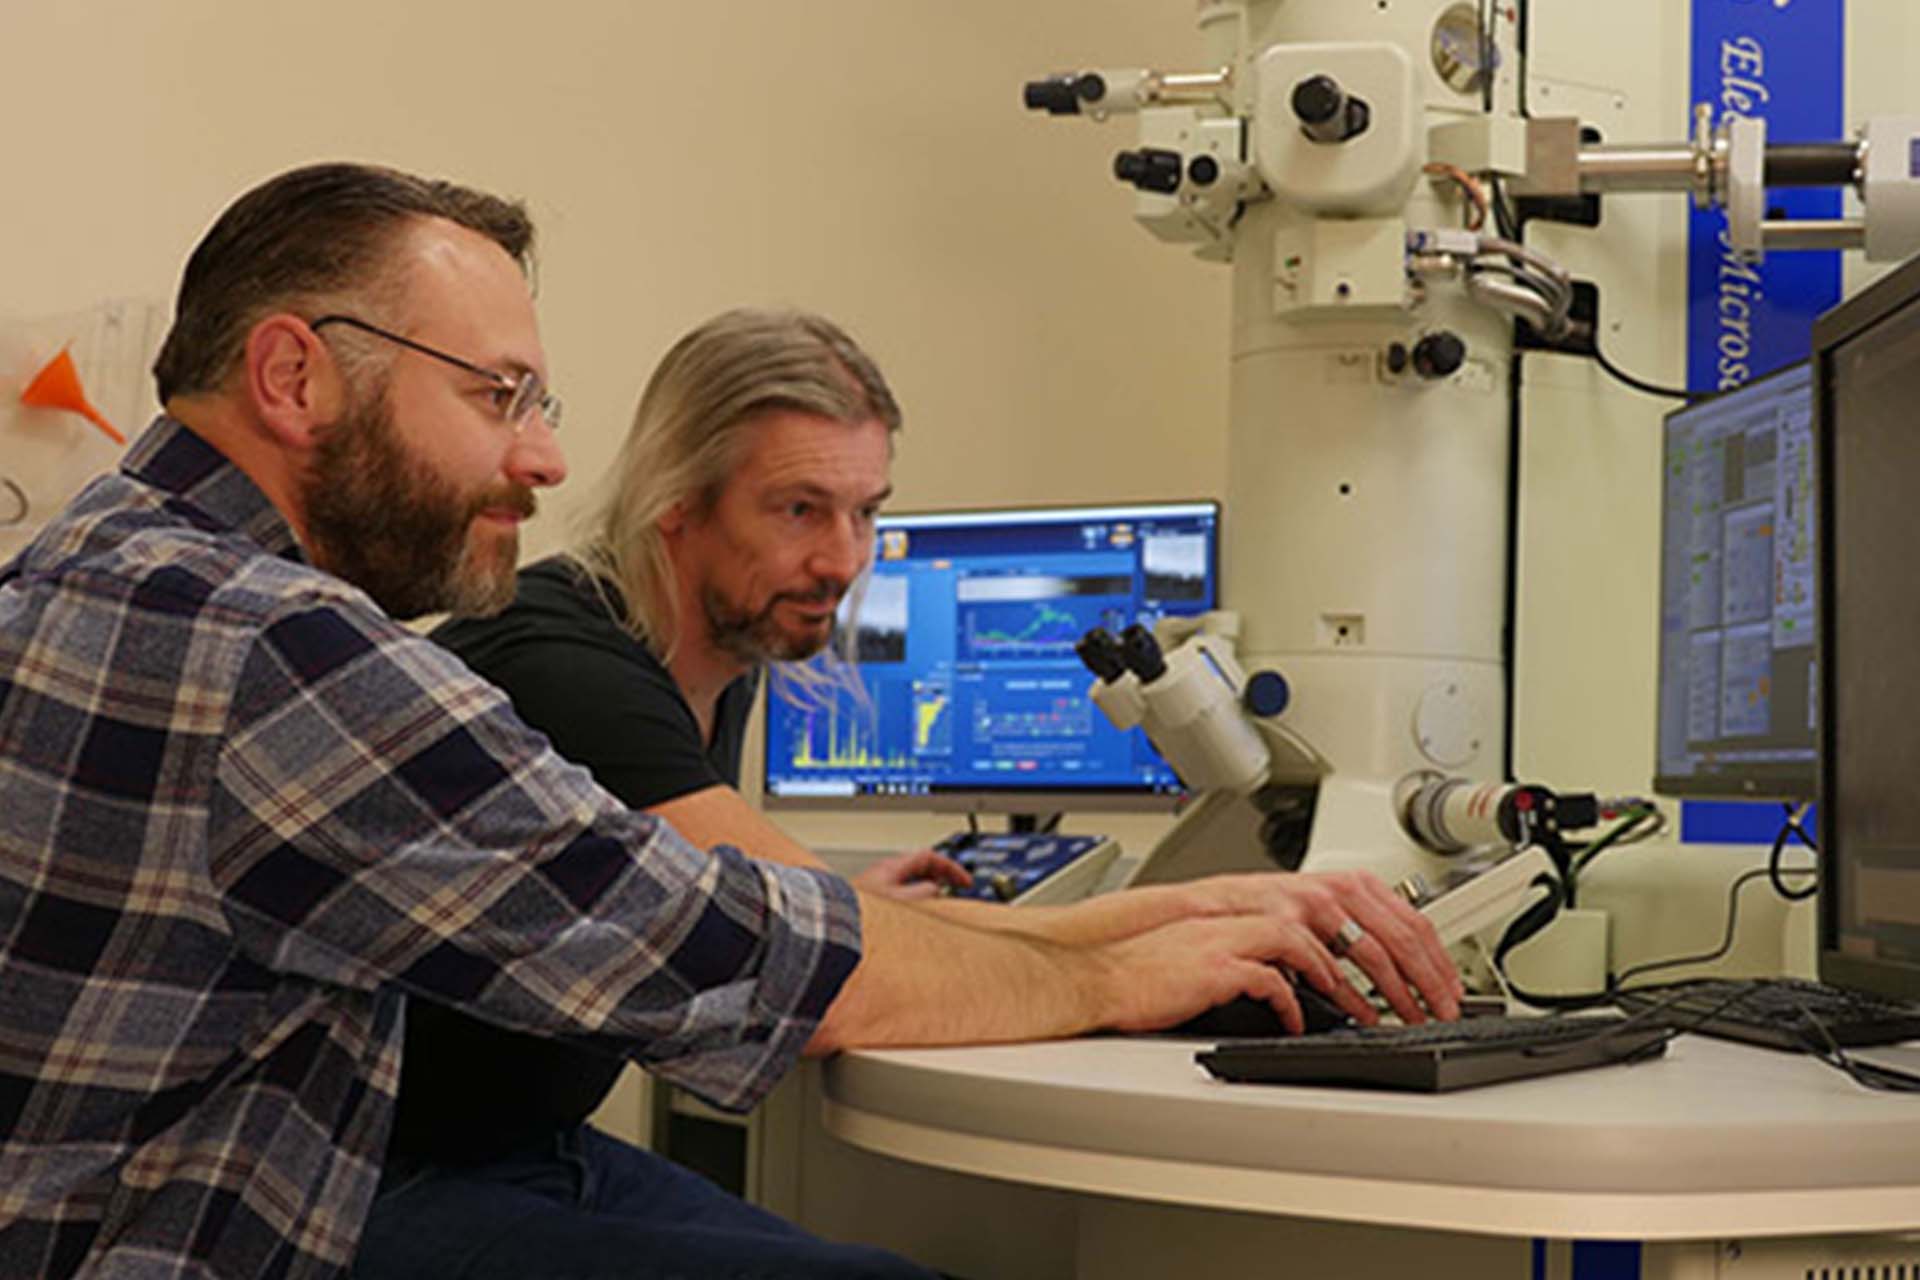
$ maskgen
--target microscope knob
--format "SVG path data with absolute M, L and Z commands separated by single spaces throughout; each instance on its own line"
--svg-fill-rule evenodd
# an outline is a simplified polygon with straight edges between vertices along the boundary
M 1114 174 L 1118 179 L 1146 192 L 1170 195 L 1178 191 L 1184 171 L 1180 153 L 1157 148 L 1142 148 L 1135 151 L 1124 151 L 1117 154 L 1114 161 Z
M 1466 345 L 1460 337 L 1449 331 L 1442 330 L 1422 336 L 1413 348 L 1413 367 L 1421 377 L 1431 380 L 1449 377 L 1463 365 L 1466 357 Z
M 1003 902 L 1011 901 L 1021 891 L 1017 877 L 1007 872 L 996 872 L 987 877 L 988 886 L 993 897 L 997 900 Z
M 1120 635 L 1121 650 L 1127 667 L 1137 678 L 1142 685 L 1150 685 L 1166 673 L 1164 656 L 1151 632 L 1139 622 L 1128 626 Z
M 1079 113 L 1079 104 L 1071 78 L 1063 76 L 1056 76 L 1026 83 L 1023 89 L 1023 103 L 1028 110 L 1041 110 L 1053 115 L 1071 115 Z
M 1290 104 L 1304 134 L 1315 143 L 1330 144 L 1346 142 L 1367 130 L 1370 122 L 1370 108 L 1365 101 L 1350 96 L 1331 75 L 1317 74 L 1297 83 L 1292 92 Z
M 1127 668 L 1120 640 L 1103 627 L 1096 626 L 1084 633 L 1075 646 L 1075 651 L 1089 671 L 1103 682 L 1110 682 L 1122 676 Z
M 1335 78 L 1324 74 L 1318 74 L 1301 81 L 1294 88 L 1291 98 L 1292 109 L 1303 124 L 1310 127 L 1324 126 L 1334 120 L 1344 107 L 1346 95 Z
M 1286 680 L 1278 672 L 1264 670 L 1253 673 L 1248 679 L 1242 693 L 1242 704 L 1248 712 L 1258 717 L 1269 717 L 1278 715 L 1284 711 L 1290 700 L 1290 688 Z

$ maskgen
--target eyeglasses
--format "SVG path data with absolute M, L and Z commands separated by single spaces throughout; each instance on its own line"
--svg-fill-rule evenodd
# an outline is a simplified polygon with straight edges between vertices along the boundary
M 496 403 L 504 420 L 519 432 L 536 409 L 540 412 L 551 430 L 559 427 L 563 404 L 548 388 L 539 374 L 529 369 L 513 376 L 489 369 L 349 315 L 329 314 L 310 322 L 309 328 L 316 331 L 329 324 L 343 324 L 389 341 L 471 373 L 490 382 L 505 399 Z

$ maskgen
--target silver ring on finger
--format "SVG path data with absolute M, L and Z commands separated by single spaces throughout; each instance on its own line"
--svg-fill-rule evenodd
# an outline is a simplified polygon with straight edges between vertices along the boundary
M 1340 927 L 1329 941 L 1328 946 L 1333 955 L 1338 958 L 1344 958 L 1355 945 L 1366 937 L 1366 932 L 1356 920 L 1348 919 Z

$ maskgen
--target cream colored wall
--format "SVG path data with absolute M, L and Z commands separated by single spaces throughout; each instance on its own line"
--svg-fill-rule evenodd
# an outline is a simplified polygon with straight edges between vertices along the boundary
M 675 336 L 719 309 L 742 303 L 790 303 L 828 312 L 861 336 L 888 372 L 909 416 L 895 471 L 898 507 L 1215 495 L 1224 465 L 1226 277 L 1140 235 L 1108 165 L 1131 131 L 1047 120 L 1020 108 L 1021 81 L 1069 65 L 1197 57 L 1191 4 L 1169 0 L 850 0 L 512 4 L 491 0 L 350 0 L 304 8 L 239 0 L 60 3 L 0 3 L 9 198 L 0 248 L 0 319 L 72 311 L 108 297 L 170 298 L 187 250 L 237 192 L 279 169 L 322 158 L 367 158 L 525 196 L 541 225 L 540 312 L 556 385 L 567 401 L 564 439 L 573 475 L 529 532 L 529 555 L 557 545 L 566 516 L 613 453 L 646 372 Z M 819 843 L 904 843 L 948 823 L 869 824 L 862 830 L 801 828 Z
M 565 439 L 576 479 L 550 507 L 560 515 L 611 454 L 645 373 L 672 338 L 719 308 L 745 302 L 792 302 L 829 312 L 865 338 L 892 375 L 910 418 L 896 473 L 901 505 L 1212 494 L 1222 465 L 1224 280 L 1137 235 L 1106 169 L 1121 133 L 1047 122 L 1019 108 L 1021 79 L 1076 60 L 1185 55 L 1195 48 L 1188 5 L 1162 0 L 970 0 L 962 5 L 918 0 L 736 0 L 713 4 L 346 0 L 314 8 L 229 0 L 0 4 L 8 195 L 0 256 L 0 316 L 37 316 L 127 294 L 168 298 L 187 250 L 224 202 L 264 175 L 315 158 L 364 157 L 528 197 L 542 229 L 541 312 L 557 385 L 569 400 Z M 558 536 L 547 518 L 531 538 L 537 550 Z

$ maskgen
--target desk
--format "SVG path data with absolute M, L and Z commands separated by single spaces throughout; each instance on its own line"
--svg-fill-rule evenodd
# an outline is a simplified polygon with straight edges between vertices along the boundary
M 1900 1231 L 1920 1227 L 1920 1097 L 1863 1091 L 1841 1073 L 1806 1058 L 1689 1036 L 1675 1040 L 1664 1058 L 1636 1066 L 1595 1069 L 1439 1096 L 1222 1084 L 1192 1063 L 1193 1041 L 1105 1038 L 1035 1045 L 846 1054 L 826 1065 L 819 1080 L 821 1118 L 828 1133 L 863 1149 L 919 1165 L 1107 1199 L 1078 1225 L 1082 1275 L 1160 1274 L 1187 1261 L 1219 1264 L 1224 1228 L 1249 1239 L 1248 1256 L 1274 1257 L 1260 1241 L 1259 1221 L 1272 1215 L 1418 1232 L 1427 1274 L 1509 1271 L 1514 1251 L 1485 1253 L 1488 1237 L 1684 1241 Z M 1201 1221 L 1171 1210 L 1161 1220 L 1200 1227 L 1190 1260 L 1145 1226 L 1155 1206 L 1192 1206 L 1216 1216 Z M 1475 1261 L 1437 1268 L 1431 1231 L 1482 1248 Z M 1152 1238 L 1155 1260 L 1123 1272 Z

